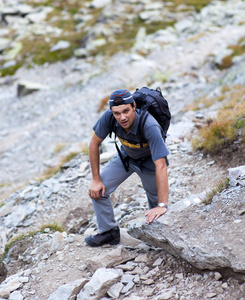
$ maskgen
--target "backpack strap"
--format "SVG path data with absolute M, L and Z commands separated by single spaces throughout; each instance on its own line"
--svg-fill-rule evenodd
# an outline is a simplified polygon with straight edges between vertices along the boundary
M 149 112 L 147 110 L 147 106 L 145 106 L 141 108 L 140 119 L 138 126 L 138 132 L 137 132 L 139 139 L 140 143 L 140 147 L 143 148 L 143 143 L 147 142 L 146 137 L 145 139 L 144 131 L 143 129 L 147 118 L 149 114 Z
M 141 110 L 142 110 L 142 117 L 141 115 L 138 127 L 138 135 L 140 140 L 140 144 L 141 148 L 143 147 L 143 143 L 147 142 L 146 138 L 144 134 L 144 130 L 143 130 L 146 120 L 150 113 L 149 113 L 147 109 L 148 109 L 147 105 L 146 105 L 144 106 L 143 106 Z M 161 126 L 161 128 L 163 135 L 162 134 L 165 143 L 165 141 L 167 136 L 165 132 Z
M 109 135 L 110 139 L 112 136 L 112 132 L 114 132 L 114 141 L 116 148 L 116 149 L 124 167 L 127 172 L 129 171 L 129 156 L 123 157 L 123 156 L 117 144 L 116 137 L 117 137 L 116 132 L 117 128 L 116 124 L 116 120 L 112 114 L 110 118 L 110 131 Z

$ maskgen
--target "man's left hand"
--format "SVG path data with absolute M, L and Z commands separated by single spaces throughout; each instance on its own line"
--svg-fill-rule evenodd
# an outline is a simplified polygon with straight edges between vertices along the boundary
M 162 215 L 166 213 L 167 209 L 164 207 L 160 207 L 158 206 L 150 210 L 145 214 L 146 218 L 146 223 L 150 224 L 152 221 L 157 219 Z

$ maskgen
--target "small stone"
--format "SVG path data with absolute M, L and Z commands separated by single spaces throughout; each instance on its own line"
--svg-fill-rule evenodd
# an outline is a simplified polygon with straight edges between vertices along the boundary
M 222 277 L 222 276 L 219 272 L 215 272 L 214 275 L 215 280 L 217 280 L 217 281 L 221 279 Z
M 174 291 L 173 289 L 169 289 L 171 290 L 162 291 L 158 299 L 161 300 L 167 300 L 173 297 L 174 295 Z
M 228 287 L 228 286 L 227 282 L 224 282 L 221 286 L 222 288 L 227 289 Z
M 148 258 L 146 254 L 142 254 L 140 255 L 135 258 L 135 262 L 148 262 Z
M 124 285 L 124 287 L 121 291 L 121 293 L 125 294 L 130 290 L 132 289 L 135 284 L 132 280 L 130 283 L 129 281 L 125 287 Z
M 153 264 L 153 267 L 158 266 L 160 266 L 162 264 L 163 260 L 162 258 L 158 258 Z
M 237 219 L 233 221 L 235 222 L 233 223 L 238 224 L 242 222 L 242 220 L 241 219 Z
M 54 52 L 59 50 L 66 49 L 70 47 L 70 42 L 66 41 L 59 41 L 58 43 L 53 46 L 50 50 L 50 52 Z
M 181 280 L 185 277 L 184 276 L 182 273 L 179 273 L 175 274 L 175 276 L 177 279 Z
M 9 299 L 10 300 L 23 300 L 24 298 L 21 293 L 20 291 L 15 291 L 11 293 Z
M 216 296 L 218 294 L 214 293 L 210 292 L 211 293 L 207 293 L 206 296 L 208 298 L 212 298 Z
M 144 280 L 143 283 L 147 285 L 150 285 L 154 283 L 154 280 L 152 279 L 146 279 L 148 280 Z
M 122 290 L 124 286 L 123 284 L 119 282 L 120 283 L 117 283 L 111 286 L 107 292 L 107 293 L 110 297 L 114 299 L 118 299 L 120 295 L 121 291 Z

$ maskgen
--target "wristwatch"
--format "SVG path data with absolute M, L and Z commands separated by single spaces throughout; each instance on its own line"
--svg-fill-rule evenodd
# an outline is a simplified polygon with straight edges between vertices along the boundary
M 157 205 L 160 207 L 166 207 L 164 208 L 168 209 L 168 205 L 166 205 L 166 204 L 162 202 Z

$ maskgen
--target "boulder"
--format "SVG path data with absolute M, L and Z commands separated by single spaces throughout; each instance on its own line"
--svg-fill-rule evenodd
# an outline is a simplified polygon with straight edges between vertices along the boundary
M 122 270 L 115 269 L 111 269 L 99 268 L 93 275 L 90 281 L 88 282 L 77 296 L 77 300 L 96 299 L 100 299 L 105 295 L 109 288 L 117 282 L 123 274 Z
M 176 203 L 169 207 L 168 212 L 157 220 L 152 222 L 149 226 L 144 220 L 136 220 L 131 223 L 128 229 L 128 233 L 137 238 L 142 240 L 148 244 L 161 248 L 176 256 L 181 257 L 195 267 L 202 270 L 209 269 L 211 270 L 228 268 L 235 272 L 241 273 L 245 273 L 245 245 L 244 232 L 245 192 L 245 188 L 241 185 L 234 188 L 232 187 L 215 196 L 211 204 L 207 205 L 202 204 L 196 205 L 190 201 L 188 206 L 188 199 Z
M 17 90 L 17 95 L 18 97 L 22 97 L 33 92 L 43 89 L 47 89 L 47 86 L 38 83 L 27 81 L 22 81 L 18 83 Z
M 106 254 L 99 256 L 97 256 L 92 258 L 88 258 L 85 263 L 90 271 L 93 272 L 100 268 L 111 268 L 117 265 L 124 263 L 133 259 L 136 257 L 136 254 L 126 250 L 123 246 L 120 246 L 113 250 L 108 254 Z
M 80 278 L 82 279 L 77 279 L 76 281 L 69 283 L 66 284 L 61 286 L 52 294 L 50 296 L 48 299 L 49 300 L 60 300 L 75 299 L 77 294 L 79 293 L 82 288 L 88 281 L 88 279 L 84 278 Z

